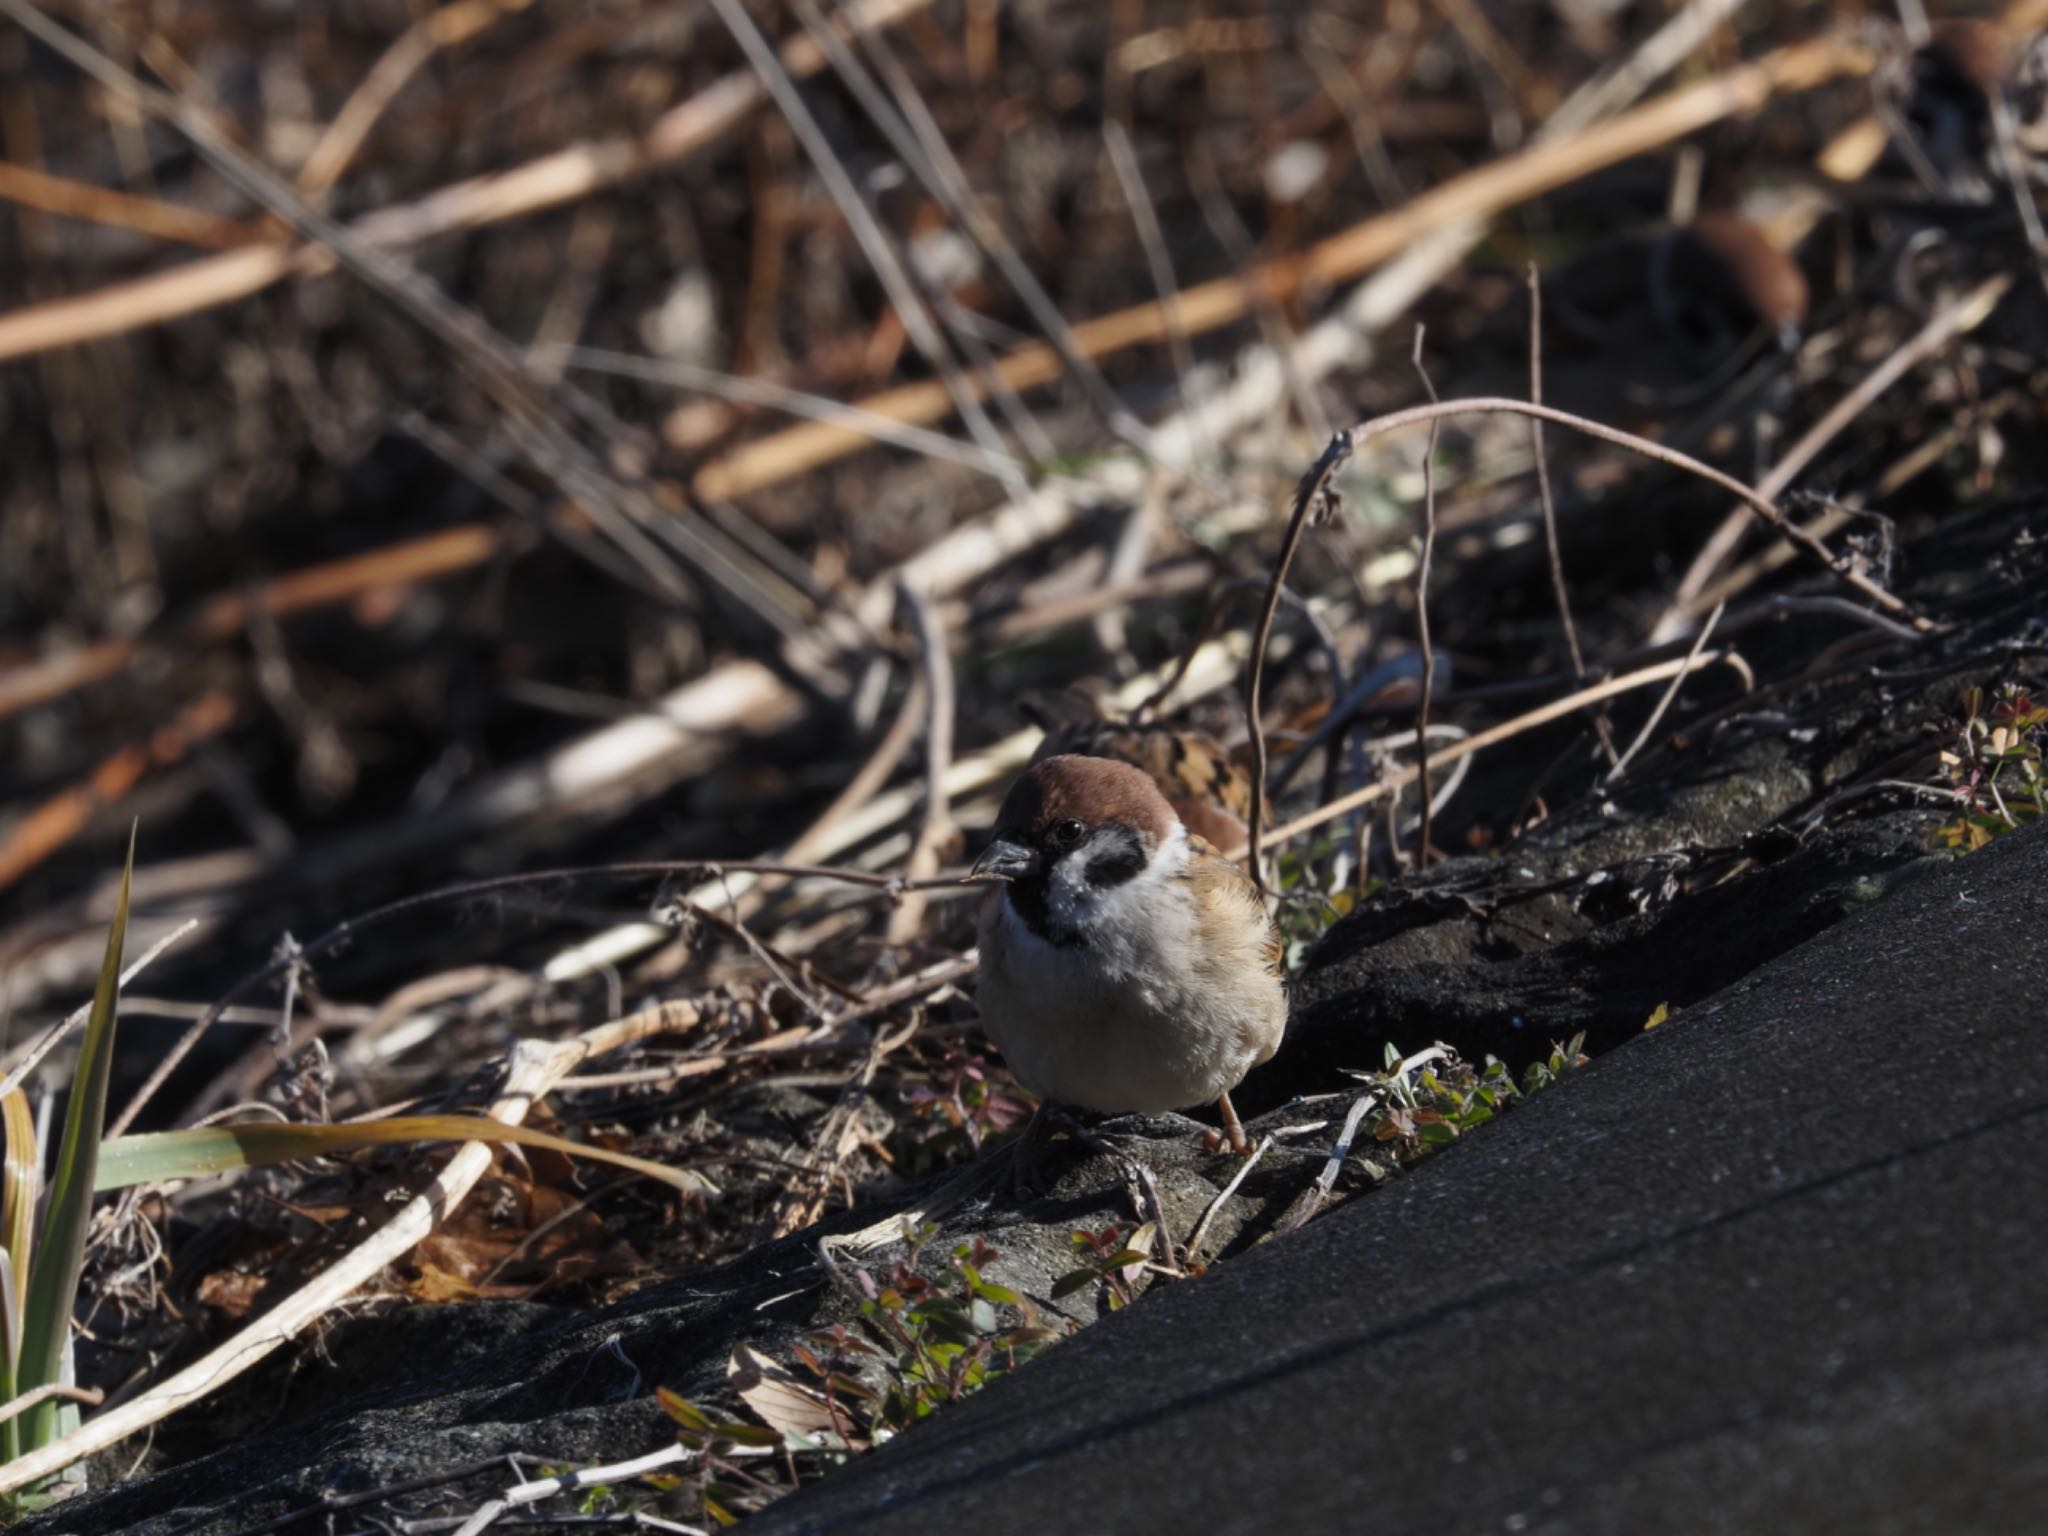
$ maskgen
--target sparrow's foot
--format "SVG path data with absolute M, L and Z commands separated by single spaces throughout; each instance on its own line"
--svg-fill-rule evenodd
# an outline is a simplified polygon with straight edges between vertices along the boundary
M 1252 1146 L 1226 1090 L 1218 1099 L 1217 1106 L 1223 1122 L 1223 1132 L 1204 1132 L 1204 1150 L 1211 1152 L 1222 1151 L 1226 1146 L 1237 1156 L 1250 1156 Z
M 1080 1121 L 1065 1106 L 1043 1101 L 1019 1135 L 995 1155 L 1008 1159 L 1001 1178 L 1001 1190 L 1017 1201 L 1032 1199 L 1046 1193 L 1051 1183 L 1050 1170 L 1063 1151 L 1059 1137 L 1069 1146 L 1083 1148 L 1090 1152 L 1115 1155 L 1115 1147 Z

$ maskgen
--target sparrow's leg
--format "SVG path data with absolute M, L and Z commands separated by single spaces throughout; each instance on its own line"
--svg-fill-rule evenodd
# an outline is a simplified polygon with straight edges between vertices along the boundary
M 1218 1097 L 1217 1106 L 1222 1119 L 1224 1139 L 1232 1151 L 1239 1156 L 1249 1155 L 1252 1147 L 1230 1098 L 1230 1094 L 1226 1091 Z
M 1019 1134 L 998 1155 L 1006 1160 L 1001 1177 L 1002 1191 L 1015 1200 L 1029 1199 L 1043 1193 L 1046 1184 L 1045 1169 L 1050 1160 L 1050 1105 L 1041 1100 Z
M 1081 1121 L 1065 1106 L 1046 1099 L 1040 1104 L 1020 1134 L 997 1155 L 1009 1158 L 1003 1177 L 1009 1194 L 1016 1199 L 1029 1199 L 1044 1194 L 1051 1183 L 1047 1173 L 1057 1154 L 1055 1138 L 1063 1134 L 1069 1143 L 1092 1152 L 1115 1155 L 1115 1148 Z

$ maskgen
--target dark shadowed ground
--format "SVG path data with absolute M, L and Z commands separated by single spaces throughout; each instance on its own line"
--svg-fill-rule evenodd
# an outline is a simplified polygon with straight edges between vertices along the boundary
M 1174 1287 L 762 1518 L 757 1533 L 1143 1532 L 1849 1530 L 1869 1533 L 2038 1531 L 2048 1460 L 2035 1430 L 2048 1408 L 2040 1207 L 2048 1192 L 2048 948 L 2048 836 L 2036 829 L 1917 881 L 1619 1052 L 1407 1179 L 1193 1285 Z

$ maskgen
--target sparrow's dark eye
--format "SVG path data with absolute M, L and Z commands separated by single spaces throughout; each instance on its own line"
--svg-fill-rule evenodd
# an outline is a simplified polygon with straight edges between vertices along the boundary
M 1047 843 L 1054 848 L 1069 849 L 1079 844 L 1086 830 L 1083 823 L 1077 819 L 1067 818 L 1053 824 L 1045 834 Z

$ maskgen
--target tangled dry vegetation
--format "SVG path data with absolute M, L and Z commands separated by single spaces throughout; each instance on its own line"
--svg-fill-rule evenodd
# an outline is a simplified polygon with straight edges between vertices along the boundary
M 698 1170 L 716 1192 L 687 1198 L 543 1153 L 402 1151 L 127 1194 L 103 1206 L 86 1283 L 79 1379 L 109 1403 L 31 1475 L 130 1435 L 338 1309 L 515 1297 L 583 1305 L 733 1254 L 975 1157 L 1030 1110 L 976 1033 L 970 899 L 956 871 L 1036 737 L 1011 711 L 1026 691 L 1094 683 L 1112 706 L 1215 731 L 1274 788 L 1255 836 L 1297 963 L 1333 919 L 1444 854 L 1507 850 L 1561 806 L 1616 792 L 1751 688 L 1769 693 L 1913 649 L 2012 589 L 1996 569 L 1942 612 L 1897 595 L 1893 564 L 1917 533 L 2038 487 L 2044 332 L 2040 6 L 2016 0 L 1972 30 L 1830 6 L 1357 4 L 1222 16 L 1178 6 L 852 0 L 841 7 L 476 0 L 240 9 L 197 0 L 62 7 L 0 0 L 0 430 L 3 434 L 0 932 L 13 1063 L 90 985 L 128 825 L 141 824 L 131 955 L 174 938 L 127 991 L 115 1128 L 233 1115 L 314 1121 L 469 1108 Z M 781 1429 L 872 1442 L 1039 1339 L 960 1323 L 998 1304 L 971 1251 L 941 1259 L 943 1308 L 898 1274 L 864 1336 L 812 1342 L 802 1402 L 852 1388 L 841 1352 L 927 1348 L 915 1389 Z M 1966 848 L 2041 813 L 2039 674 L 2009 668 L 1883 782 L 1960 803 L 1944 835 Z M 1480 1122 L 1516 1085 L 1472 1063 L 1374 1106 L 1373 1133 L 1414 1153 Z M 1077 1235 L 1077 1274 L 1120 1295 L 1161 1236 L 1137 1210 L 1126 1229 Z M 747 1459 L 737 1419 L 679 1405 L 705 1466 Z M 695 1510 L 767 1496 L 745 1467 Z

